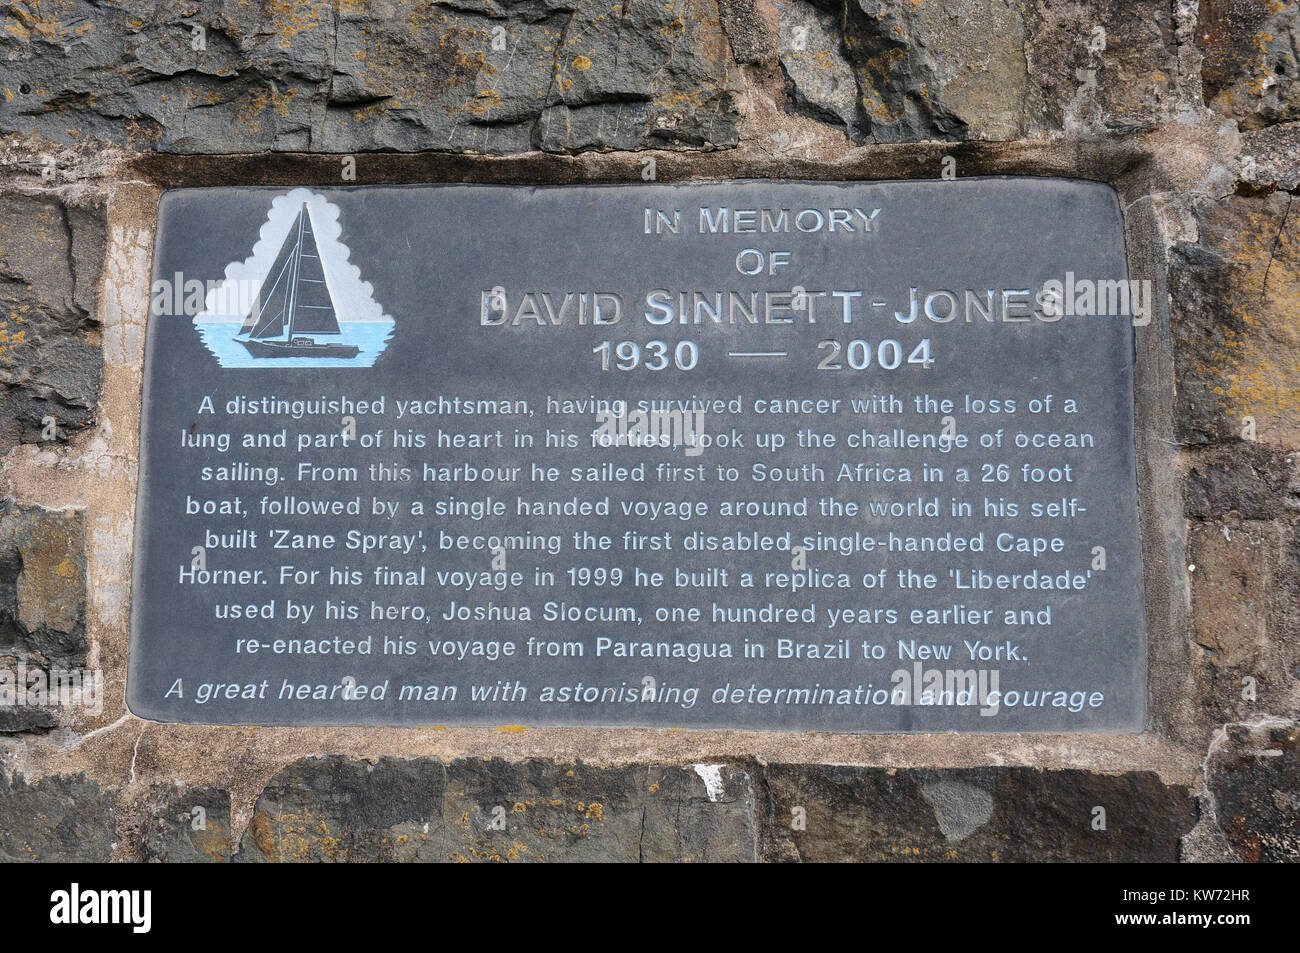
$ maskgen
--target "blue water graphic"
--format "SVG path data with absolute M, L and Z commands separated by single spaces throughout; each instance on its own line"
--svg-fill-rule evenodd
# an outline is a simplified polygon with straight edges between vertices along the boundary
M 216 356 L 221 367 L 242 368 L 340 367 L 371 367 L 386 347 L 393 333 L 395 321 L 355 322 L 340 321 L 340 335 L 321 336 L 317 340 L 321 343 L 335 343 L 356 345 L 360 351 L 354 358 L 306 357 L 274 358 L 254 358 L 236 338 L 242 325 L 236 322 L 195 322 L 204 345 Z

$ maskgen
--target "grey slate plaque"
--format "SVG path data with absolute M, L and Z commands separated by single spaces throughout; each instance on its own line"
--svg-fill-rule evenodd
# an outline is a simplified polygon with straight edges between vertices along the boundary
M 190 723 L 727 727 L 803 731 L 1138 731 L 1144 722 L 1146 657 L 1133 426 L 1134 325 L 1150 319 L 1150 293 L 1128 278 L 1117 195 L 1097 183 L 1027 178 L 885 183 L 746 182 L 715 185 L 521 188 L 484 186 L 169 191 L 160 204 L 146 359 L 128 685 L 129 707 L 143 718 Z

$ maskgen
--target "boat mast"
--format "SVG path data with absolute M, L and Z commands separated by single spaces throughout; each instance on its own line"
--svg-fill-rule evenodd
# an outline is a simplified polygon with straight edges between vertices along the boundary
M 297 221 L 296 245 L 291 260 L 291 275 L 288 287 L 286 333 L 286 341 L 292 341 L 293 335 L 293 323 L 295 312 L 297 283 L 301 258 L 304 226 L 304 218 L 307 214 L 307 204 L 303 202 Z

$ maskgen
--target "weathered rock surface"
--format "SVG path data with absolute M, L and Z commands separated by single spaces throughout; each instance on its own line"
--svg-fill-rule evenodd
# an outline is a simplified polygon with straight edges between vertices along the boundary
M 1024 33 L 1018 3 L 975 4 L 961 0 L 941 0 L 916 4 L 871 0 L 855 0 L 847 5 L 825 0 L 775 0 L 779 16 L 779 60 L 789 80 L 794 108 L 841 126 L 854 141 L 898 142 L 931 139 L 1010 139 L 1023 131 L 1026 118 L 1027 73 L 1024 51 Z
M 1215 798 L 1218 827 L 1240 859 L 1247 862 L 1300 862 L 1300 730 L 1293 725 L 1255 728 L 1236 726 L 1229 729 L 1229 740 L 1218 747 L 1209 763 L 1209 787 Z
M 432 759 L 403 760 L 383 757 L 375 764 L 336 757 L 298 761 L 275 776 L 259 798 L 236 860 L 244 862 L 283 862 L 322 861 L 335 862 L 434 861 L 443 859 L 443 805 L 445 790 L 445 765 Z
M 778 26 L 780 63 L 789 83 L 789 94 L 794 108 L 824 122 L 843 126 L 846 134 L 855 141 L 864 141 L 871 133 L 871 124 L 862 106 L 857 78 L 846 57 L 838 10 L 821 9 L 803 0 L 776 0 L 775 6 L 780 13 Z
M 0 129 L 66 142 L 87 137 L 180 153 L 287 151 L 439 150 L 490 153 L 660 147 L 711 148 L 737 142 L 735 65 L 723 32 L 716 0 L 673 0 L 660 4 L 562 0 L 488 0 L 482 3 L 397 0 L 279 4 L 226 1 L 178 6 L 158 0 L 130 0 L 110 6 L 74 0 L 53 17 L 12 5 L 0 38 Z
M 1201 687 L 1203 713 L 1207 722 L 1220 724 L 1253 718 L 1261 711 L 1293 711 L 1296 701 L 1296 674 L 1300 672 L 1300 531 L 1295 521 L 1300 496 L 1300 471 L 1294 451 L 1249 441 L 1235 441 L 1190 453 L 1185 493 L 1188 575 L 1192 595 L 1191 638 L 1199 650 L 1193 675 Z
M 774 859 L 813 861 L 1176 861 L 1180 838 L 1193 828 L 1198 815 L 1194 800 L 1186 788 L 1165 785 L 1151 772 L 1108 775 L 1076 770 L 1040 771 L 1028 768 L 991 768 L 933 771 L 773 764 L 764 771 L 770 799 L 762 832 L 763 852 Z M 1104 809 L 1104 829 L 1098 829 L 1099 809 Z
M 228 791 L 206 787 L 190 788 L 183 785 L 158 785 L 150 792 L 154 802 L 153 812 L 141 837 L 144 859 L 149 862 L 218 863 L 229 862 L 231 855 L 230 798 Z
M 12 5 L 0 41 L 0 131 L 37 134 L 58 143 L 97 139 L 175 153 L 420 151 L 431 150 L 494 154 L 648 148 L 721 149 L 739 142 L 741 66 L 777 60 L 788 79 L 791 107 L 842 128 L 853 141 L 1003 140 L 1080 125 L 1123 129 L 1169 119 L 1179 106 L 1179 26 L 1169 4 L 1115 0 L 1088 4 L 1027 0 L 851 0 L 774 0 L 777 30 L 750 0 L 673 0 L 660 4 L 599 0 L 486 0 L 474 2 L 320 0 L 296 5 L 226 1 L 177 7 L 157 0 L 125 0 L 111 6 L 68 0 L 55 15 Z
M 737 63 L 748 64 L 761 63 L 774 54 L 777 42 L 776 35 L 765 18 L 756 8 L 756 0 L 718 0 L 722 25 L 731 46 L 733 56 Z
M 733 861 L 754 859 L 754 794 L 747 773 L 725 766 L 696 770 L 666 766 L 641 766 L 613 769 L 539 761 L 513 762 L 464 759 L 445 764 L 437 760 L 381 758 L 376 764 L 332 757 L 299 761 L 276 776 L 260 797 L 237 859 L 241 861 L 649 861 Z
M 1170 285 L 1172 294 L 1176 384 L 1176 430 L 1179 440 L 1192 445 L 1242 437 L 1245 417 L 1253 418 L 1258 440 L 1293 447 L 1300 446 L 1300 214 L 1291 214 L 1294 197 L 1283 192 L 1257 196 L 1233 196 L 1219 202 L 1202 203 L 1195 209 L 1201 240 L 1177 245 L 1171 254 Z
M 1150 0 L 1089 0 L 1034 0 L 1026 12 L 1027 30 L 1026 52 L 1031 80 L 1041 99 L 1039 124 L 1049 128 L 1089 127 L 1120 130 L 1148 126 L 1174 118 L 1183 100 L 1179 82 L 1179 44 L 1186 41 L 1175 18 L 1176 5 Z
M 87 646 L 85 635 L 86 582 L 84 514 L 80 511 L 52 511 L 37 507 L 24 507 L 8 502 L 0 504 L 0 657 L 18 657 L 31 663 L 76 666 L 85 661 Z
M 1219 518 L 1231 514 L 1245 520 L 1269 520 L 1281 515 L 1285 509 L 1292 469 L 1290 457 L 1285 451 L 1255 443 L 1242 442 L 1225 449 L 1196 455 L 1189 473 L 1186 492 L 1186 511 L 1189 516 L 1199 519 Z
M 1200 0 L 1198 34 L 1204 55 L 1201 76 L 1206 104 L 1237 121 L 1244 130 L 1300 118 L 1300 5 L 1286 0 Z
M 1282 190 L 1293 192 L 1300 188 L 1300 120 L 1281 123 L 1246 133 L 1243 137 L 1243 165 L 1242 176 L 1248 184 L 1260 187 L 1272 187 Z
M 1098 3 L 938 0 L 904 3 L 891 0 L 773 0 L 780 17 L 779 59 L 789 81 L 793 108 L 842 127 L 853 141 L 900 142 L 933 139 L 1011 140 L 1035 133 L 1086 128 L 1119 130 L 1152 126 L 1174 118 L 1186 98 L 1180 83 L 1180 47 L 1191 24 L 1180 24 L 1170 4 L 1113 0 Z
M 13 734 L 31 731 L 45 731 L 56 726 L 58 722 L 57 714 L 49 708 L 33 707 L 0 707 L 0 734 Z
M 101 377 L 101 362 L 95 306 L 96 288 L 104 257 L 105 223 L 103 206 L 66 205 L 54 197 L 0 193 L 0 453 L 19 442 L 40 442 L 63 438 L 93 421 Z
M 0 862 L 106 862 L 111 858 L 116 828 L 115 812 L 116 795 L 83 776 L 47 776 L 29 785 L 21 775 L 10 776 L 0 766 Z
M 1224 667 L 1235 667 L 1256 657 L 1267 641 L 1269 599 L 1274 587 L 1262 528 L 1235 528 L 1219 523 L 1194 523 L 1189 530 L 1188 547 L 1193 595 L 1193 638 L 1208 654 L 1213 664 Z

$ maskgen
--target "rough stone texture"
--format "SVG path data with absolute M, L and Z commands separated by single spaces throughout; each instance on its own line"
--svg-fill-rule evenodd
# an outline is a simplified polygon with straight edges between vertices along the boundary
M 916 3 L 887 0 L 773 0 L 780 17 L 779 59 L 790 85 L 792 107 L 842 127 L 853 141 L 899 142 L 929 139 L 968 140 L 1010 140 L 1035 132 L 1079 128 L 1128 129 L 1154 125 L 1175 117 L 1184 99 L 1180 85 L 1180 49 L 1187 41 L 1171 5 L 1110 0 L 1086 3 L 1051 0 L 924 0 Z
M 47 708 L 12 707 L 14 708 L 0 708 L 0 734 L 14 734 L 31 731 L 40 732 L 54 727 L 58 722 L 57 713 Z
M 1174 14 L 1175 4 L 1113 0 L 1033 0 L 1026 18 L 1029 23 L 1026 51 L 1030 76 L 1041 97 L 1039 122 L 1049 128 L 1097 127 L 1128 130 L 1174 118 L 1180 102 L 1178 46 L 1182 40 Z
M 445 766 L 436 760 L 422 759 L 408 761 L 384 757 L 374 764 L 335 757 L 298 761 L 280 772 L 260 795 L 236 860 L 242 862 L 310 862 L 436 861 L 444 859 L 443 804 L 446 787 Z
M 1215 750 L 1208 766 L 1209 788 L 1216 802 L 1218 825 L 1231 848 L 1241 860 L 1248 862 L 1300 862 L 1300 729 L 1292 724 L 1261 727 L 1234 726 L 1227 731 L 1227 740 Z
M 793 107 L 818 118 L 844 126 L 847 134 L 856 141 L 898 142 L 924 139 L 1013 138 L 1024 129 L 1027 80 L 1022 24 L 1017 3 L 986 4 L 959 0 L 914 4 L 872 0 L 856 0 L 846 5 L 830 0 L 775 0 L 779 21 L 779 59 L 790 84 Z
M 68 433 L 86 427 L 93 419 L 100 386 L 101 363 L 95 306 L 96 287 L 104 257 L 105 219 L 102 205 L 69 205 L 51 196 L 33 196 L 0 192 L 0 453 L 19 442 L 42 442 L 52 439 L 66 440 Z M 53 418 L 54 430 L 47 431 L 48 418 Z
M 173 152 L 428 150 L 505 153 L 537 148 L 553 151 L 664 146 L 711 148 L 736 143 L 735 70 L 715 0 L 672 0 L 666 3 L 621 3 L 616 0 L 532 0 L 440 3 L 429 0 L 378 2 L 245 3 L 232 0 L 178 7 L 160 0 L 130 0 L 110 6 L 70 0 L 53 16 L 22 3 L 10 6 L 0 34 L 0 129 L 66 142 L 88 137 Z
M 230 796 L 226 790 L 199 787 L 189 788 L 182 784 L 155 786 L 151 792 L 154 803 L 153 812 L 141 837 L 143 858 L 149 862 L 216 863 L 229 862 L 231 857 Z
M 446 827 L 447 851 L 454 861 L 545 860 L 612 862 L 730 862 L 754 860 L 753 791 L 749 774 L 725 765 L 696 770 L 667 766 L 640 766 L 601 770 L 580 764 L 566 765 L 533 760 L 523 763 L 460 760 L 448 767 Z M 491 811 L 505 807 L 505 831 L 490 828 Z
M 1231 514 L 1245 520 L 1268 520 L 1282 515 L 1290 498 L 1293 457 L 1285 451 L 1255 443 L 1240 442 L 1230 447 L 1195 455 L 1188 477 L 1186 503 L 1188 515 L 1198 519 L 1218 518 Z
M 1218 725 L 1256 718 L 1260 712 L 1295 712 L 1300 671 L 1300 530 L 1295 519 L 1300 510 L 1300 470 L 1295 452 L 1253 442 L 1234 441 L 1190 454 L 1185 492 L 1188 575 L 1192 596 L 1191 637 L 1199 664 L 1192 671 L 1205 717 Z
M 91 138 L 170 152 L 437 150 L 500 154 L 536 149 L 555 152 L 614 149 L 731 147 L 739 143 L 740 64 L 762 64 L 775 52 L 787 78 L 791 108 L 842 127 L 853 141 L 1000 140 L 1078 125 L 1128 129 L 1171 117 L 1178 98 L 1178 30 L 1170 4 L 1119 0 L 1089 3 L 1025 0 L 772 0 L 777 25 L 750 0 L 670 0 L 666 3 L 556 0 L 379 0 L 320 0 L 298 4 L 221 2 L 175 7 L 157 0 L 128 0 L 108 7 L 85 0 L 64 0 L 55 11 L 27 3 L 11 5 L 0 38 L 0 129 L 67 143 Z
M 1178 244 L 1173 251 L 1170 268 L 1176 372 L 1176 426 L 1179 439 L 1191 445 L 1241 437 L 1244 417 L 1253 417 L 1259 441 L 1300 447 L 1300 365 L 1295 356 L 1300 350 L 1300 214 L 1292 214 L 1293 197 L 1283 192 L 1258 196 L 1235 196 L 1216 202 L 1201 203 L 1196 209 L 1199 242 Z
M 1023 767 L 933 771 L 816 766 L 775 765 L 766 768 L 767 812 L 762 830 L 763 850 L 772 859 L 814 861 L 1176 861 L 1180 838 L 1192 829 L 1197 819 L 1195 800 L 1185 787 L 1163 785 L 1154 774 L 1143 772 L 1112 776 L 1084 771 L 1039 771 Z M 1096 807 L 1105 808 L 1105 830 L 1093 830 Z M 802 809 L 803 830 L 795 823 L 797 807 Z
M 1300 120 L 1283 123 L 1250 132 L 1245 136 L 1242 177 L 1247 183 L 1262 187 L 1269 187 L 1294 192 L 1300 187 L 1300 138 Z
M 861 106 L 856 76 L 845 57 L 838 13 L 820 9 L 802 0 L 777 1 L 780 63 L 789 83 L 789 94 L 794 108 L 822 121 L 843 126 L 847 136 L 862 142 L 870 134 L 870 123 Z
M 1189 556 L 1192 565 L 1193 599 L 1193 638 L 1208 653 L 1215 666 L 1235 667 L 1254 658 L 1267 639 L 1268 603 L 1273 584 L 1261 527 L 1232 529 L 1228 524 L 1196 523 L 1189 530 Z
M 241 861 L 415 861 L 419 862 L 656 861 L 733 861 L 754 859 L 754 795 L 748 774 L 723 765 L 698 773 L 685 768 L 652 766 L 605 769 L 540 761 L 458 760 L 446 765 L 438 760 L 381 758 L 375 763 L 333 757 L 296 762 L 276 776 L 259 798 L 237 859 Z
M 106 862 L 111 858 L 116 826 L 115 816 L 116 794 L 102 789 L 98 783 L 83 776 L 47 776 L 29 785 L 21 775 L 10 776 L 0 765 L 0 862 Z
M 739 64 L 756 64 L 764 61 L 773 54 L 777 42 L 775 34 L 761 13 L 756 9 L 755 0 L 718 0 L 722 25 L 731 46 L 733 56 Z
M 1300 118 L 1300 6 L 1289 0 L 1200 0 L 1198 30 L 1204 55 L 1201 77 L 1206 104 L 1235 120 L 1246 130 Z
M 933 73 L 944 107 L 960 119 L 968 139 L 1011 140 L 1027 132 L 1031 116 L 1031 85 L 1027 67 L 1025 26 L 1019 0 L 947 0 L 916 4 L 919 26 L 914 43 L 930 51 Z M 920 89 L 929 90 L 928 82 Z
M 51 511 L 38 507 L 23 507 L 8 501 L 0 504 L 0 657 L 17 657 L 33 663 L 71 667 L 84 663 L 87 647 L 85 636 L 86 582 L 84 513 L 77 511 Z

